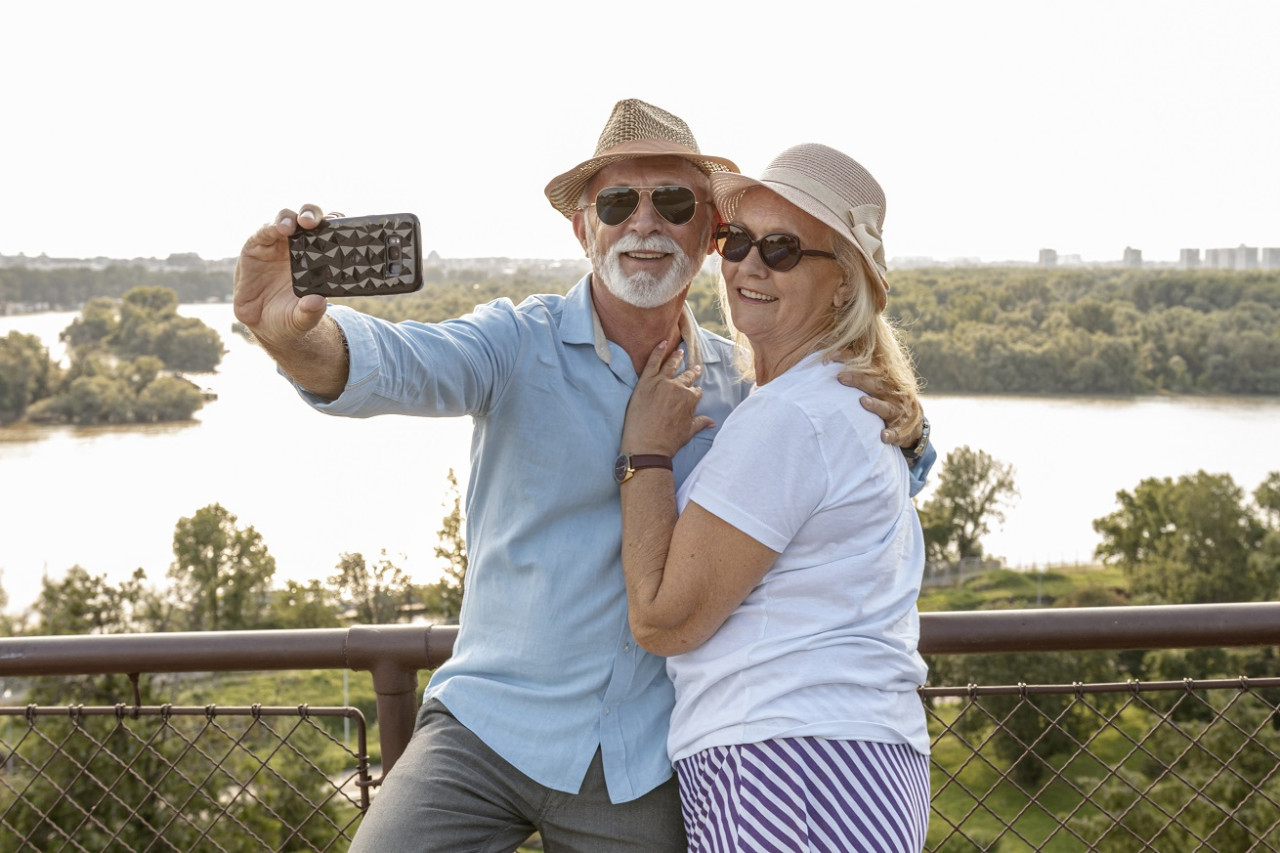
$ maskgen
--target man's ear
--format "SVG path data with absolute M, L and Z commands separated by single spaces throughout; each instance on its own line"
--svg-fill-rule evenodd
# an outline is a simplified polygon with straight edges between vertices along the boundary
M 583 249 L 585 255 L 590 255 L 587 248 L 586 229 L 585 214 L 583 210 L 579 210 L 574 213 L 572 220 L 573 228 L 574 233 Z
M 710 233 L 706 254 L 709 256 L 715 251 L 715 234 L 719 227 L 725 223 L 718 211 L 712 208 L 714 212 L 713 221 L 713 226 Z

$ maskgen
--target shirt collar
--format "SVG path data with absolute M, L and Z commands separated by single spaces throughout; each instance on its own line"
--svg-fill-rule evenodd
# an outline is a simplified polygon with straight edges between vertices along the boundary
M 562 339 L 566 343 L 591 343 L 604 364 L 611 364 L 611 350 L 591 297 L 590 272 L 574 286 L 566 297 L 571 308 L 571 319 L 565 323 L 562 332 Z M 686 301 L 679 322 L 679 329 L 686 348 L 686 363 L 690 367 L 708 362 L 720 362 L 719 354 L 714 347 L 705 347 L 703 339 L 705 331 L 700 328 L 690 306 Z M 588 330 L 586 321 L 588 317 L 590 325 Z

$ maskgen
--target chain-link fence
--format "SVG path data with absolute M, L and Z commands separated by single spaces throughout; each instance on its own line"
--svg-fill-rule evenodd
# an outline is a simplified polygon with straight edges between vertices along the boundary
M 972 686 L 924 689 L 933 740 L 932 812 L 929 850 L 950 853 L 962 851 L 1098 851 L 1116 853 L 1131 851 L 1215 851 L 1221 853 L 1280 850 L 1280 678 L 1029 686 Z
M 930 853 L 1051 851 L 1055 853 L 1153 851 L 1163 853 L 1280 851 L 1280 685 L 1275 648 L 1280 642 L 1280 603 L 922 614 L 921 650 L 934 661 L 938 683 L 922 690 L 933 736 Z M 119 706 L 0 708 L 0 851 L 110 851 L 345 851 L 378 780 L 370 780 L 363 717 L 352 708 Z M 377 693 L 384 768 L 389 768 L 408 740 L 419 695 L 414 674 L 447 658 L 456 628 L 385 626 L 337 630 L 0 639 L 0 676 L 347 667 L 371 671 Z M 1099 650 L 1220 648 L 1254 647 L 1253 678 L 1212 679 L 1189 656 L 1178 670 L 1201 679 L 1108 682 L 1122 658 Z M 987 677 L 967 677 L 962 670 L 985 665 Z M 355 747 L 338 731 L 355 722 Z
M 48 853 L 52 851 L 142 851 L 186 853 L 193 851 L 345 851 L 368 801 L 370 781 L 364 716 L 356 709 L 341 707 L 193 707 L 120 705 L 113 707 L 52 707 L 0 708 L 0 849 L 9 853 Z

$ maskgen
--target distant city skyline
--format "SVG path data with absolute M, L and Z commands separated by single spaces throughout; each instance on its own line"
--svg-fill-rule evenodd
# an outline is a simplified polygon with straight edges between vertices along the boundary
M 926 256 L 893 256 L 888 259 L 890 269 L 930 266 L 1001 266 L 1014 265 L 1048 267 L 1093 266 L 1163 267 L 1185 269 L 1267 270 L 1280 269 L 1280 246 L 1257 247 L 1240 244 L 1233 247 L 1197 248 L 1180 248 L 1177 258 L 1148 258 L 1140 247 L 1125 246 L 1115 258 L 1084 258 L 1076 254 L 1060 253 L 1051 248 L 1039 248 L 1036 258 L 990 261 L 975 257 L 937 258 Z M 233 267 L 237 257 L 206 258 L 195 252 L 173 252 L 164 256 L 132 257 L 97 256 L 93 257 L 58 257 L 20 253 L 13 255 L 0 254 L 0 266 L 78 266 L 141 262 L 156 266 L 171 265 L 176 268 L 198 265 L 208 267 Z M 450 265 L 479 261 L 522 261 L 580 265 L 585 271 L 589 266 L 584 258 L 495 256 L 449 257 L 429 248 L 425 262 Z M 708 261 L 715 263 L 713 254 Z

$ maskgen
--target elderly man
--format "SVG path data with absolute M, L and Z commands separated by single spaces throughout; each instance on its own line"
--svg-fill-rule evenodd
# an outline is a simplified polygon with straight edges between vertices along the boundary
M 707 252 L 717 216 L 710 200 L 708 174 L 738 169 L 729 160 L 702 154 L 683 120 L 643 101 L 618 102 L 591 158 L 551 181 L 545 195 L 569 219 L 593 269 L 566 294 L 494 301 L 463 317 L 437 324 L 390 324 L 343 307 L 328 307 L 320 296 L 294 297 L 288 269 L 287 237 L 297 228 L 313 228 L 323 215 L 314 205 L 283 212 L 246 242 L 236 270 L 235 311 L 312 406 L 331 415 L 358 416 L 392 413 L 474 417 L 476 427 L 467 500 L 469 567 L 455 655 L 429 681 L 413 739 L 378 793 L 354 840 L 351 851 L 512 851 L 535 829 L 549 851 L 684 851 L 678 789 L 664 747 L 673 698 L 663 661 L 637 647 L 629 632 L 620 551 L 619 484 L 638 466 L 671 465 L 679 482 L 709 448 L 715 431 L 704 431 L 672 459 L 619 458 L 619 440 L 627 403 L 648 355 L 660 340 L 679 340 L 688 365 L 701 365 L 701 412 L 720 424 L 748 390 L 733 369 L 730 343 L 698 327 L 683 299 Z M 908 446 L 920 437 L 915 435 L 885 435 Z M 887 407 L 870 399 L 863 404 L 887 416 Z M 919 477 L 932 460 L 927 454 L 916 466 Z

